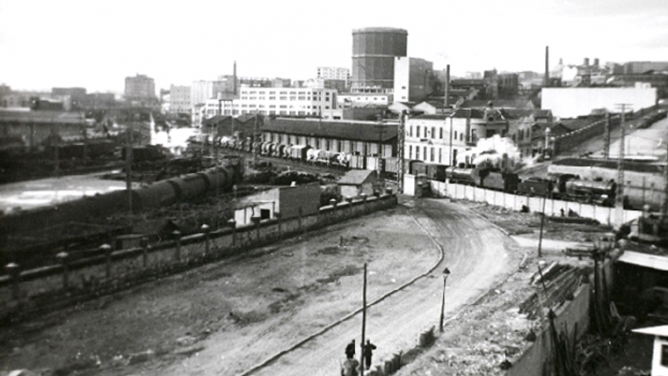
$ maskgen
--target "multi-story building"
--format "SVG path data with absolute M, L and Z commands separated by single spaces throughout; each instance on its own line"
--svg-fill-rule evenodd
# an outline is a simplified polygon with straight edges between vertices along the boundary
M 404 155 L 406 159 L 419 160 L 426 162 L 453 165 L 457 162 L 457 155 L 462 153 L 474 146 L 480 138 L 488 138 L 495 135 L 506 136 L 508 132 L 508 123 L 499 110 L 490 107 L 484 110 L 463 108 L 447 115 L 420 115 L 409 119 L 406 123 L 406 135 L 404 145 Z
M 155 92 L 155 87 L 154 80 L 148 76 L 138 74 L 134 77 L 125 77 L 125 97 L 131 99 L 153 99 L 156 97 Z
M 433 72 L 433 63 L 420 58 L 400 57 L 395 57 L 394 70 L 394 99 L 401 102 L 405 101 L 416 102 L 424 99 L 428 95 L 433 93 L 435 80 Z
M 218 93 L 222 93 L 229 92 L 230 83 L 226 80 L 209 81 L 205 80 L 200 80 L 198 81 L 193 81 L 191 86 L 190 103 L 191 108 L 193 108 L 198 104 L 204 103 L 210 99 L 217 98 Z
M 346 68 L 334 67 L 317 67 L 317 73 L 316 78 L 329 79 L 344 80 L 348 81 L 350 78 L 350 69 Z
M 191 109 L 191 86 L 182 86 L 170 85 L 170 106 L 169 112 L 173 114 L 177 114 L 182 113 L 186 114 L 190 113 Z
M 240 88 L 238 98 L 229 97 L 218 99 L 210 99 L 204 102 L 204 106 L 199 109 L 200 119 L 207 118 L 220 114 L 227 115 L 255 114 L 285 116 L 319 116 L 321 111 L 333 109 L 337 107 L 337 91 L 330 89 L 308 88 L 263 88 Z
M 382 91 L 374 93 L 350 93 L 340 94 L 338 97 L 338 107 L 342 108 L 376 106 L 386 107 L 393 102 L 394 95 L 390 92 L 385 92 Z

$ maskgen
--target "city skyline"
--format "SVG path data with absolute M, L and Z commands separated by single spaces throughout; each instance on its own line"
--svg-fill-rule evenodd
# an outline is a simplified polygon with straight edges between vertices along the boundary
M 443 70 L 448 63 L 454 76 L 486 70 L 544 72 L 544 47 L 550 46 L 550 67 L 554 67 L 562 57 L 565 64 L 581 64 L 585 58 L 602 62 L 668 61 L 668 4 L 663 0 L 591 0 L 584 2 L 565 0 L 512 0 L 503 2 L 476 0 L 465 3 L 376 1 L 355 2 L 347 0 L 318 4 L 298 0 L 208 3 L 203 1 L 184 2 L 180 1 L 153 2 L 105 1 L 94 2 L 67 0 L 61 2 L 0 0 L 0 81 L 16 90 L 49 90 L 53 87 L 84 87 L 90 92 L 123 92 L 125 78 L 141 73 L 155 79 L 156 92 L 174 85 L 189 85 L 196 80 L 213 80 L 221 75 L 232 74 L 233 61 L 237 61 L 239 76 L 281 77 L 295 79 L 313 79 L 319 66 L 351 68 L 353 29 L 368 27 L 394 27 L 408 30 L 408 56 L 433 61 L 434 69 Z

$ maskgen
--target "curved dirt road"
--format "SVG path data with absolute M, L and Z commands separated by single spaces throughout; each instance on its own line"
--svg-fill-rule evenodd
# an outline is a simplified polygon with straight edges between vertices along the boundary
M 415 346 L 419 333 L 434 325 L 438 332 L 443 281 L 441 275 L 443 268 L 447 266 L 452 273 L 447 281 L 445 318 L 451 318 L 465 305 L 473 301 L 503 279 L 514 266 L 504 246 L 508 238 L 490 224 L 465 208 L 442 200 L 423 199 L 416 201 L 413 216 L 429 235 L 442 246 L 445 254 L 443 261 L 430 275 L 368 309 L 366 337 L 379 347 L 374 354 L 374 364 L 379 364 L 394 353 L 407 350 Z M 361 335 L 361 313 L 290 353 L 283 356 L 254 375 L 289 375 L 294 376 L 339 375 L 339 361 L 344 359 L 343 351 L 346 344 L 354 337 L 358 346 Z M 359 359 L 359 349 L 355 357 Z
M 367 302 L 372 302 L 434 268 L 429 275 L 369 308 L 366 334 L 378 347 L 374 356 L 374 364 L 379 364 L 393 353 L 414 348 L 420 332 L 438 324 L 443 283 L 441 272 L 446 265 L 451 271 L 446 291 L 446 318 L 451 317 L 515 269 L 517 253 L 506 251 L 504 243 L 513 242 L 487 222 L 464 207 L 441 200 L 422 199 L 387 210 L 366 215 L 261 249 L 253 250 L 239 259 L 227 259 L 142 285 L 112 296 L 107 296 L 12 327 L 0 329 L 0 371 L 25 368 L 68 374 L 74 370 L 92 375 L 238 375 L 361 307 L 362 264 L 369 263 Z M 360 343 L 361 313 L 251 374 L 258 375 L 338 375 L 345 345 L 354 337 Z M 439 244 L 446 255 L 441 263 L 436 265 L 441 255 Z

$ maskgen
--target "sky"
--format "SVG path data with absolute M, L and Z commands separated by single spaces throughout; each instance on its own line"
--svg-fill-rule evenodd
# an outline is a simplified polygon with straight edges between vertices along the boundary
M 144 74 L 155 79 L 156 91 L 173 85 L 189 85 L 195 80 L 214 80 L 220 75 L 232 74 L 234 60 L 240 76 L 301 79 L 314 78 L 317 66 L 352 67 L 352 29 L 371 27 L 394 27 L 408 30 L 408 56 L 426 59 L 438 70 L 450 65 L 453 76 L 493 69 L 500 71 L 544 71 L 545 46 L 550 46 L 550 68 L 562 58 L 565 64 L 581 64 L 585 58 L 599 58 L 600 62 L 668 61 L 668 0 L 413 0 L 409 1 L 383 0 L 252 0 L 184 1 L 162 0 L 0 0 L 0 81 L 16 90 L 49 90 L 53 87 L 84 87 L 90 92 L 123 92 L 125 77 Z

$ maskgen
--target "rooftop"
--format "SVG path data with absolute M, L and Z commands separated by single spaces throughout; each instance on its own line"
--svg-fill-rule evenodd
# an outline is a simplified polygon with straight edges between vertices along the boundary
M 316 136 L 343 139 L 352 139 L 362 141 L 373 141 L 378 142 L 382 137 L 382 141 L 385 142 L 397 137 L 397 125 L 390 123 L 384 123 L 383 132 L 381 133 L 379 127 L 381 123 L 377 122 L 363 121 L 338 121 L 314 119 L 301 119 L 278 118 L 274 119 L 266 119 L 265 123 L 262 127 L 262 131 L 309 136 Z

